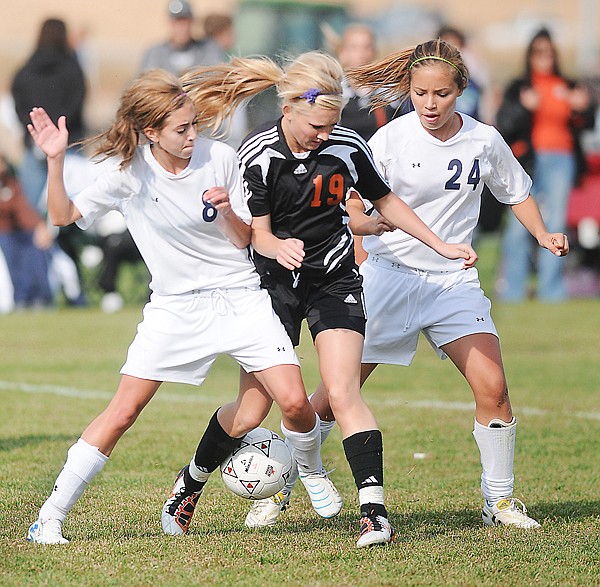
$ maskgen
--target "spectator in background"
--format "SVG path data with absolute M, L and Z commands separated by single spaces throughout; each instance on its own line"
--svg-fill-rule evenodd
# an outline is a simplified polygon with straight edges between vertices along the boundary
M 52 247 L 53 237 L 46 223 L 29 202 L 22 190 L 21 186 L 4 157 L 0 155 L 0 251 L 5 261 L 10 283 L 6 279 L 6 272 L 3 270 L 2 290 L 2 312 L 10 311 L 14 308 L 21 309 L 31 307 L 46 307 L 52 305 L 53 299 L 48 278 L 48 265 L 49 257 L 48 250 Z M 6 292 L 12 289 L 12 301 Z
M 372 92 L 368 89 L 354 86 L 344 77 L 343 84 L 343 94 L 346 101 L 341 114 L 340 125 L 353 129 L 365 140 L 369 140 L 376 130 L 398 114 L 404 113 L 407 109 L 401 110 L 399 104 L 386 107 L 374 107 L 372 100 Z M 366 65 L 372 62 L 377 57 L 376 39 L 373 31 L 369 26 L 359 23 L 347 25 L 341 37 L 337 37 L 332 30 L 328 29 L 324 31 L 330 47 L 337 56 L 339 62 L 345 70 Z M 359 265 L 366 259 L 367 255 L 362 246 L 362 236 L 354 236 L 354 244 L 355 260 Z
M 70 120 L 70 135 L 72 142 L 83 139 L 85 132 L 83 111 L 86 92 L 86 83 L 84 75 L 75 53 L 69 45 L 66 24 L 62 20 L 51 18 L 43 22 L 34 52 L 14 77 L 11 89 L 17 115 L 23 128 L 25 152 L 19 171 L 19 179 L 26 195 L 35 209 L 40 209 L 40 201 L 46 181 L 47 170 L 46 159 L 33 142 L 27 130 L 30 110 L 35 106 L 43 107 L 55 123 L 62 114 Z
M 381 108 L 373 108 L 370 89 L 364 88 L 356 88 L 345 79 L 343 85 L 344 97 L 347 101 L 342 111 L 340 125 L 353 129 L 367 141 L 378 128 L 394 117 L 395 113 L 395 107 Z M 373 61 L 377 55 L 376 40 L 373 30 L 365 24 L 355 23 L 347 26 L 341 37 L 337 38 L 329 32 L 330 43 L 340 63 L 345 70 L 351 68 L 363 66 Z
M 215 53 L 221 51 L 221 56 L 220 61 L 228 61 L 231 50 L 234 48 L 236 38 L 233 20 L 231 16 L 220 14 L 208 14 L 204 21 L 204 29 L 207 47 L 213 46 Z
M 588 91 L 562 75 L 559 65 L 557 51 L 548 29 L 542 28 L 532 38 L 527 48 L 523 75 L 509 84 L 497 114 L 496 126 L 523 166 L 533 178 L 533 192 L 539 205 L 549 232 L 564 232 L 566 228 L 566 213 L 569 195 L 577 177 L 578 169 L 583 170 L 583 160 L 579 137 L 580 131 L 594 123 L 594 108 Z M 516 302 L 526 299 L 530 274 L 534 265 L 532 257 L 533 240 L 516 218 L 509 217 L 504 232 L 502 246 L 502 274 L 498 284 L 498 295 L 503 301 Z M 537 260 L 536 296 L 540 301 L 557 302 L 566 298 L 566 290 L 563 277 L 563 262 L 553 255 L 540 255 Z
M 19 170 L 19 179 L 22 187 L 31 204 L 39 212 L 43 212 L 45 205 L 44 190 L 46 185 L 47 167 L 46 158 L 33 142 L 27 130 L 30 112 L 34 106 L 43 107 L 55 124 L 63 114 L 69 119 L 71 145 L 85 138 L 84 111 L 84 104 L 86 93 L 86 80 L 76 54 L 69 43 L 66 23 L 62 20 L 51 18 L 43 22 L 36 47 L 32 55 L 25 64 L 16 74 L 12 83 L 12 93 L 18 118 L 23 127 L 24 134 L 25 152 Z M 78 228 L 66 227 L 60 230 L 56 239 L 60 249 L 56 261 L 60 260 L 64 251 L 75 265 L 79 282 L 81 279 L 79 257 L 81 249 L 81 233 Z M 71 304 L 81 305 L 85 304 L 85 296 L 80 292 L 78 299 L 69 300 Z M 76 150 L 71 148 L 68 153 L 73 154 Z
M 170 35 L 167 41 L 151 47 L 146 51 L 141 63 L 140 72 L 150 69 L 158 68 L 166 70 L 176 75 L 180 74 L 193 67 L 211 65 L 222 62 L 224 58 L 224 50 L 216 43 L 205 40 L 198 40 L 193 37 L 193 13 L 190 3 L 186 0 L 171 0 L 168 5 L 168 11 L 170 23 Z
M 235 44 L 236 38 L 234 23 L 232 16 L 220 14 L 208 14 L 204 21 L 204 28 L 207 46 L 211 47 L 211 53 L 215 53 L 221 52 L 220 62 L 227 62 L 230 58 L 232 50 Z M 248 116 L 246 105 L 242 104 L 236 111 L 228 125 L 224 125 L 221 131 L 216 134 L 224 141 L 228 143 L 231 147 L 237 148 L 249 131 Z
M 444 24 L 438 31 L 437 37 L 456 47 L 469 70 L 471 76 L 468 85 L 463 91 L 462 95 L 457 98 L 456 108 L 458 112 L 462 112 L 478 120 L 482 119 L 481 107 L 484 90 L 488 84 L 487 74 L 467 47 L 466 38 L 463 32 L 456 28 Z

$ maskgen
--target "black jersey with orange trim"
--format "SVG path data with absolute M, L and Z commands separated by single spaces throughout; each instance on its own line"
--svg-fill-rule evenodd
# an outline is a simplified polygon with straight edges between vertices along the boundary
M 304 241 L 305 255 L 301 272 L 330 273 L 336 269 L 354 264 L 353 241 L 348 225 L 349 217 L 344 203 L 348 188 L 354 187 L 367 200 L 376 200 L 389 193 L 390 189 L 378 170 L 366 142 L 353 130 L 336 125 L 327 141 L 303 158 L 294 156 L 285 142 L 280 119 L 261 127 L 247 137 L 238 150 L 245 186 L 248 191 L 250 211 L 254 217 L 270 215 L 272 233 L 279 238 L 296 238 Z M 255 261 L 260 274 L 283 269 L 276 261 L 255 253 Z

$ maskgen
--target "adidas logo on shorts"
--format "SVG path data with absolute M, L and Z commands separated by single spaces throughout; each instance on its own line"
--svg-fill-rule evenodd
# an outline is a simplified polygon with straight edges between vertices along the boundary
M 348 294 L 346 298 L 344 300 L 345 303 L 350 304 L 357 304 L 358 302 L 355 297 L 351 294 Z

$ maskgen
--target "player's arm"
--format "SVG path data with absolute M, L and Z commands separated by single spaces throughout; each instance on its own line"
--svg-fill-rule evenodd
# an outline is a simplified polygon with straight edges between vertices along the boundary
M 27 127 L 30 134 L 38 147 L 43 151 L 47 158 L 48 168 L 48 215 L 52 223 L 57 226 L 66 226 L 81 218 L 81 213 L 68 197 L 63 180 L 64 157 L 68 144 L 68 134 L 65 116 L 60 117 L 56 126 L 43 108 L 33 108 L 30 114 L 31 123 Z
M 554 254 L 558 256 L 564 256 L 568 254 L 569 250 L 569 244 L 567 236 L 562 233 L 549 233 L 546 227 L 536 202 L 530 194 L 523 202 L 511 206 L 512 211 L 520 222 L 538 242 L 540 246 L 547 249 Z
M 473 267 L 477 259 L 477 255 L 469 243 L 452 244 L 444 242 L 436 235 L 429 228 L 414 212 L 410 207 L 393 192 L 389 193 L 378 200 L 373 200 L 373 204 L 379 213 L 403 231 L 424 243 L 441 255 L 449 259 L 464 259 L 464 268 Z
M 242 220 L 234 211 L 232 207 L 228 192 L 225 188 L 217 186 L 209 189 L 203 194 L 203 200 L 214 207 L 218 213 L 216 221 L 217 225 L 229 241 L 238 248 L 242 249 L 248 246 L 251 241 L 251 227 Z
M 254 217 L 252 223 L 252 247 L 259 253 L 265 257 L 274 259 L 284 267 L 291 270 L 301 267 L 305 254 L 303 241 L 294 238 L 280 239 L 272 233 L 270 215 Z
M 350 218 L 349 225 L 354 236 L 363 236 L 374 235 L 379 236 L 385 232 L 393 231 L 396 227 L 379 214 L 375 215 L 368 215 L 363 201 L 356 190 L 350 188 L 346 202 L 346 208 Z

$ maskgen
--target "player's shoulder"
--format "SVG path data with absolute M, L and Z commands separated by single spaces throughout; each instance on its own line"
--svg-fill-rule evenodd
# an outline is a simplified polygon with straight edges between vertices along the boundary
M 247 163 L 255 158 L 268 148 L 278 151 L 283 151 L 283 145 L 279 130 L 279 125 L 278 121 L 271 121 L 262 124 L 247 135 L 243 140 L 237 151 L 238 157 L 242 162 Z
M 367 149 L 367 142 L 353 129 L 340 125 L 336 125 L 331 133 L 329 137 L 329 141 L 334 142 L 359 145 L 363 148 Z
M 219 164 L 229 166 L 233 165 L 237 168 L 238 164 L 237 155 L 234 149 L 229 145 L 224 142 L 210 138 L 204 137 L 198 137 L 195 143 L 192 158 L 195 167 L 201 167 L 204 163 L 209 162 L 214 165 Z
M 466 136 L 470 139 L 476 139 L 484 141 L 490 144 L 494 144 L 499 141 L 503 141 L 503 140 L 499 132 L 494 126 L 477 120 L 468 115 L 460 113 L 460 115 L 463 121 L 462 134 Z

